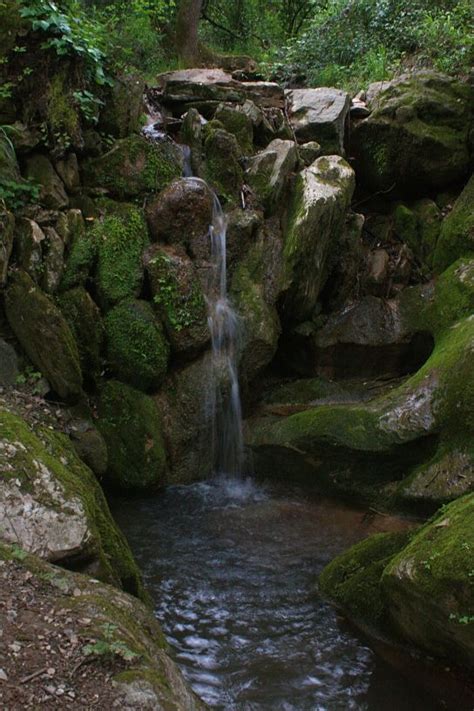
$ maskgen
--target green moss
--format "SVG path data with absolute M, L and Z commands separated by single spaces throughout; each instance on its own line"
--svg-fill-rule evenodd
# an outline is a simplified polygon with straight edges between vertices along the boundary
M 244 154 L 249 156 L 253 151 L 253 127 L 251 119 L 245 113 L 227 105 L 220 105 L 217 110 L 214 118 L 222 124 L 225 130 L 235 136 Z
M 91 230 L 86 231 L 84 220 L 76 211 L 71 211 L 67 214 L 67 218 L 62 220 L 62 235 L 64 239 L 70 242 L 70 245 L 66 261 L 64 273 L 60 285 L 60 290 L 65 291 L 86 284 L 94 270 L 97 256 L 97 243 L 94 232 Z
M 75 138 L 80 130 L 80 119 L 69 89 L 65 72 L 62 71 L 55 74 L 52 78 L 49 86 L 48 97 L 47 120 L 54 137 L 58 137 L 64 132 L 71 140 Z
M 347 396 L 348 390 L 342 385 L 338 383 L 319 377 L 291 381 L 277 386 L 268 391 L 264 396 L 264 401 L 269 404 L 305 404 L 312 401 L 326 398 L 337 399 L 342 396 Z
M 85 377 L 92 385 L 99 379 L 101 368 L 101 355 L 105 338 L 104 325 L 98 308 L 84 288 L 77 287 L 60 296 L 58 301 L 61 310 L 74 336 L 78 346 L 81 365 Z
M 36 462 L 47 468 L 64 489 L 68 498 L 78 498 L 83 505 L 91 534 L 89 545 L 89 555 L 97 559 L 99 566 L 96 576 L 101 579 L 118 585 L 138 596 L 144 595 L 143 588 L 138 570 L 126 541 L 113 521 L 100 486 L 92 473 L 77 456 L 68 437 L 47 428 L 38 428 L 35 435 L 21 418 L 3 411 L 0 414 L 0 427 L 2 440 L 17 445 L 14 459 L 8 459 L 8 467 L 3 468 L 4 476 L 13 477 L 19 480 L 22 491 L 33 492 L 35 473 L 38 469 Z M 58 511 L 58 501 L 43 488 L 43 504 Z
M 240 192 L 243 181 L 243 172 L 239 162 L 242 154 L 236 138 L 226 131 L 218 128 L 208 130 L 204 142 L 204 151 L 206 158 L 205 176 L 207 181 L 216 191 L 226 204 L 238 204 L 240 197 Z
M 397 236 L 403 240 L 408 245 L 415 255 L 420 256 L 422 251 L 421 247 L 420 238 L 418 231 L 418 221 L 414 212 L 405 205 L 402 204 L 397 206 L 394 213 L 394 225 Z
M 98 258 L 96 276 L 97 289 L 101 303 L 106 309 L 124 298 L 138 296 L 140 291 L 143 277 L 142 254 L 148 243 L 148 235 L 142 211 L 132 205 L 122 205 L 119 211 L 109 211 L 103 219 L 96 221 L 92 230 L 92 238 L 97 246 Z
M 137 490 L 165 485 L 167 477 L 167 462 L 159 413 L 153 399 L 121 383 L 110 381 L 103 388 L 100 399 L 98 427 L 107 442 L 109 457 L 107 478 L 110 485 L 116 488 Z
M 381 533 L 373 536 L 355 545 L 331 562 L 320 575 L 319 582 L 321 591 L 357 623 L 370 628 L 379 628 L 387 623 L 387 603 L 382 591 L 381 580 L 383 571 L 397 553 L 402 549 L 409 539 L 409 535 L 405 533 Z
M 434 266 L 438 274 L 460 257 L 474 254 L 474 175 L 469 181 L 455 204 L 451 212 L 442 223 L 440 236 L 434 256 Z
M 105 321 L 106 330 L 108 359 L 112 371 L 121 379 L 140 389 L 146 390 L 156 388 L 161 384 L 166 373 L 169 355 L 169 345 L 163 333 L 161 325 L 156 319 L 152 308 L 147 302 L 135 300 L 127 300 L 114 307 L 108 314 Z

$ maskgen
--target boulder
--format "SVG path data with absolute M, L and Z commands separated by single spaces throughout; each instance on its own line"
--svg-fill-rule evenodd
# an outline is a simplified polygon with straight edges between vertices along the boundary
M 108 313 L 105 319 L 107 354 L 108 363 L 113 373 L 121 380 L 143 390 L 156 389 L 162 382 L 167 371 L 169 355 L 169 346 L 160 323 L 156 318 L 152 307 L 148 302 L 129 299 L 121 302 Z
M 196 108 L 190 108 L 183 117 L 183 121 L 181 129 L 181 137 L 183 144 L 189 146 L 191 152 L 190 159 L 192 175 L 203 178 L 204 172 L 203 161 L 202 132 L 202 128 L 205 121 Z
M 141 119 L 145 111 L 143 98 L 145 89 L 145 81 L 137 75 L 125 75 L 116 78 L 110 90 L 109 95 L 100 113 L 99 126 L 102 131 L 117 138 L 125 138 L 131 134 L 139 131 L 141 126 Z
M 404 204 L 399 204 L 395 209 L 393 215 L 393 226 L 396 236 L 406 244 L 417 258 L 420 263 L 430 265 L 432 264 L 436 245 L 441 227 L 441 212 L 435 203 L 428 199 L 423 199 L 416 202 L 410 207 Z
M 25 169 L 26 177 L 40 185 L 39 201 L 48 209 L 61 210 L 68 207 L 69 201 L 63 182 L 54 168 L 51 162 L 46 155 L 38 153 L 27 156 Z
M 63 182 L 68 193 L 76 193 L 80 188 L 80 179 L 79 166 L 76 154 L 70 152 L 67 156 L 56 162 L 55 167 L 56 171 Z
M 18 357 L 13 347 L 4 340 L 0 338 L 0 387 L 15 385 L 19 371 Z
M 306 168 L 313 163 L 317 158 L 321 156 L 322 152 L 321 145 L 316 141 L 308 141 L 308 142 L 301 144 L 298 149 L 299 156 L 303 163 Z
M 86 384 L 94 386 L 100 376 L 102 368 L 102 356 L 105 340 L 105 331 L 100 311 L 90 295 L 83 287 L 76 287 L 61 294 L 58 300 L 59 306 L 75 338 L 78 348 L 80 361 Z
M 355 184 L 354 173 L 348 164 L 338 156 L 330 156 L 317 159 L 312 165 L 298 174 L 289 205 L 287 223 L 284 232 L 284 280 L 286 293 L 282 302 L 283 317 L 294 322 L 302 321 L 311 316 L 316 305 L 319 294 L 326 280 L 339 249 L 339 245 Z
M 292 141 L 285 141 L 276 138 L 264 150 L 260 152 L 249 161 L 246 173 L 246 180 L 255 191 L 263 204 L 268 215 L 274 212 L 282 205 L 282 194 L 288 182 L 289 175 L 295 170 L 298 159 L 296 144 Z
M 136 595 L 144 595 L 140 575 L 124 537 L 114 523 L 100 487 L 91 471 L 79 460 L 69 439 L 64 435 L 46 428 L 36 427 L 34 433 L 23 419 L 3 410 L 0 415 L 2 477 L 0 481 L 0 526 L 2 541 L 14 544 L 39 557 L 89 572 L 96 577 L 124 588 Z
M 162 430 L 161 416 L 152 398 L 120 382 L 108 381 L 101 390 L 98 412 L 97 426 L 105 439 L 109 454 L 105 483 L 113 489 L 138 491 L 163 486 L 167 483 L 168 470 L 167 459 Z
M 460 257 L 466 255 L 472 255 L 474 250 L 474 177 L 473 175 L 456 201 L 452 210 L 444 220 L 441 226 L 439 240 L 435 249 L 433 262 L 436 272 L 441 272 Z
M 56 228 L 66 245 L 66 258 L 64 271 L 60 286 L 61 291 L 67 290 L 77 286 L 83 286 L 90 280 L 97 258 L 97 243 L 94 230 L 86 230 L 86 224 L 80 210 L 70 210 L 56 223 Z
M 15 242 L 16 260 L 18 265 L 31 276 L 34 281 L 38 282 L 42 276 L 43 268 L 43 264 L 42 245 L 45 239 L 45 235 L 43 231 L 36 222 L 27 218 L 18 218 L 15 224 Z
M 194 258 L 207 258 L 209 254 L 209 227 L 212 222 L 214 203 L 214 197 L 211 191 L 204 181 L 196 178 L 183 178 L 173 182 L 163 191 L 148 202 L 146 208 L 146 217 L 152 241 L 161 241 L 176 246 L 184 246 Z
M 5 286 L 7 279 L 9 263 L 13 248 L 15 224 L 15 218 L 13 214 L 0 206 L 0 287 Z
M 107 445 L 104 438 L 96 427 L 93 426 L 90 421 L 81 421 L 75 422 L 70 435 L 71 441 L 78 456 L 92 471 L 100 480 L 104 476 L 107 470 L 108 460 L 108 454 Z
M 351 101 L 349 94 L 341 90 L 323 87 L 304 89 L 294 89 L 286 91 L 286 96 L 289 106 L 289 119 L 297 140 L 303 144 L 309 141 L 316 141 L 321 145 L 321 149 L 326 155 L 335 154 L 344 156 L 344 141 L 345 125 Z
M 207 307 L 202 288 L 193 263 L 181 248 L 153 245 L 145 252 L 144 261 L 155 308 L 165 328 L 166 334 L 174 352 L 182 355 L 193 356 L 206 346 L 210 337 L 207 319 Z
M 244 155 L 251 155 L 253 152 L 253 126 L 252 121 L 248 115 L 240 109 L 227 104 L 220 104 L 214 114 L 214 118 L 222 123 L 224 129 L 235 136 Z
M 63 240 L 53 227 L 44 227 L 44 233 L 45 239 L 43 245 L 43 260 L 42 264 L 43 270 L 41 280 L 41 285 L 46 293 L 53 294 L 57 291 L 61 282 L 64 270 L 64 253 L 65 249 Z
M 226 204 L 234 205 L 240 203 L 243 180 L 243 171 L 240 164 L 242 153 L 241 149 L 234 135 L 220 128 L 212 127 L 209 123 L 204 141 L 205 169 L 205 178 L 207 182 L 216 192 L 221 200 Z
M 73 335 L 67 323 L 59 310 L 50 298 L 36 286 L 26 272 L 18 271 L 13 274 L 5 293 L 5 310 L 10 325 L 24 350 L 32 362 L 42 373 L 58 396 L 66 400 L 76 401 L 82 393 L 82 376 L 77 346 Z
M 425 194 L 431 190 L 442 189 L 466 177 L 470 164 L 468 136 L 472 122 L 472 87 L 462 81 L 429 71 L 424 71 L 402 76 L 385 84 L 381 90 L 376 91 L 370 103 L 372 112 L 370 116 L 354 125 L 351 135 L 351 153 L 354 157 L 358 179 L 369 191 L 391 190 L 393 194 Z
M 178 146 L 167 140 L 156 142 L 151 142 L 140 136 L 131 137 L 117 140 L 110 150 L 102 156 L 85 161 L 83 165 L 83 181 L 86 186 L 97 188 L 105 188 L 113 199 L 124 200 L 157 192 L 165 187 L 174 179 L 182 175 L 182 154 Z
M 238 261 L 244 258 L 252 244 L 256 241 L 258 230 L 263 224 L 263 216 L 261 211 L 236 207 L 226 213 L 227 228 L 226 237 L 226 261 L 228 282 L 230 282 Z

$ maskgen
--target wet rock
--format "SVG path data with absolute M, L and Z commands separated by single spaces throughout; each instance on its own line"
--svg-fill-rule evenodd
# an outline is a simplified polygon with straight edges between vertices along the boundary
M 1 338 L 0 340 L 0 386 L 10 386 L 15 384 L 19 372 L 18 357 L 13 347 Z
M 289 175 L 295 170 L 298 158 L 296 144 L 292 141 L 284 141 L 276 139 L 269 144 L 265 150 L 260 152 L 249 161 L 246 173 L 246 180 L 255 191 L 265 207 L 267 213 L 271 215 L 281 204 L 281 200 Z
M 82 392 L 82 377 L 77 346 L 73 335 L 63 316 L 50 298 L 39 289 L 25 272 L 19 271 L 13 275 L 5 293 L 5 310 L 10 325 L 24 350 L 34 365 L 39 369 L 49 382 L 52 388 L 61 398 L 72 401 L 78 400 Z
M 193 263 L 183 250 L 177 248 L 154 245 L 145 252 L 144 260 L 155 308 L 163 324 L 172 349 L 176 353 L 191 356 L 203 349 L 209 341 L 209 331 L 207 319 L 207 308 L 202 288 Z
M 45 239 L 45 235 L 43 231 L 35 221 L 24 218 L 20 218 L 16 221 L 15 228 L 15 240 L 17 263 L 23 269 L 30 275 L 32 279 L 38 282 L 41 278 L 43 269 L 42 256 L 42 244 Z
M 39 197 L 40 201 L 46 208 L 56 210 L 62 210 L 68 206 L 69 200 L 65 190 L 64 184 L 50 161 L 45 155 L 39 153 L 29 156 L 26 160 L 26 165 L 25 169 L 27 178 L 32 180 L 40 185 L 40 190 Z
M 215 113 L 214 118 L 222 123 L 225 130 L 234 135 L 236 138 L 244 155 L 249 155 L 253 153 L 253 127 L 252 120 L 245 112 L 230 105 L 224 104 L 220 104 Z
M 182 153 L 176 145 L 166 139 L 160 142 L 150 142 L 139 136 L 132 136 L 117 141 L 107 153 L 99 157 L 90 159 L 83 164 L 83 181 L 86 186 L 103 188 L 107 189 L 111 197 L 121 200 L 143 196 L 161 190 L 182 173 Z
M 78 161 L 75 153 L 70 153 L 55 164 L 56 171 L 63 182 L 68 193 L 76 193 L 80 188 L 80 178 Z
M 435 458 L 419 468 L 399 487 L 397 495 L 404 504 L 419 509 L 425 507 L 429 511 L 474 490 L 474 453 L 468 443 L 461 443 L 457 445 L 454 434 L 441 448 Z
M 169 355 L 169 346 L 160 323 L 156 318 L 152 307 L 148 302 L 137 300 L 125 300 L 118 304 L 107 314 L 105 322 L 108 363 L 113 373 L 120 379 L 142 390 L 156 389 L 162 383 L 167 370 Z
M 185 178 L 175 181 L 159 194 L 147 203 L 146 212 L 147 221 L 152 241 L 163 241 L 173 245 L 182 245 L 196 258 L 207 258 L 209 254 L 209 227 L 212 221 L 213 205 L 213 193 L 204 182 L 193 178 Z
M 70 441 L 66 436 L 45 428 L 36 428 L 34 434 L 21 418 L 4 411 L 0 415 L 1 444 L 0 453 L 3 474 L 0 484 L 0 525 L 3 541 L 16 544 L 27 551 L 47 560 L 66 565 L 70 562 L 77 569 L 94 569 L 94 576 L 122 587 L 123 583 L 136 594 L 144 594 L 138 571 L 126 542 L 113 521 L 100 487 L 92 473 L 78 458 Z
M 373 109 L 371 115 L 354 126 L 351 135 L 351 153 L 354 157 L 358 179 L 370 190 L 393 190 L 392 194 L 418 194 L 442 188 L 465 177 L 469 168 L 468 135 L 471 123 L 472 88 L 464 82 L 430 71 L 403 75 L 370 91 L 369 105 Z
M 330 254 L 336 254 L 355 184 L 353 171 L 343 159 L 337 156 L 321 157 L 298 175 L 290 201 L 285 236 L 284 254 L 285 272 L 284 280 L 286 292 L 283 302 L 283 317 L 287 320 L 302 321 L 311 315 L 316 305 L 319 294 L 326 281 L 330 267 Z
M 289 113 L 290 123 L 295 133 L 298 142 L 303 143 L 310 141 L 317 141 L 326 155 L 333 154 L 344 155 L 344 138 L 345 124 L 350 105 L 350 96 L 345 92 L 332 88 L 321 87 L 313 89 L 295 89 L 285 92 L 289 103 Z
M 89 385 L 94 385 L 100 376 L 102 367 L 102 354 L 105 342 L 105 333 L 104 326 L 100 311 L 88 292 L 82 287 L 77 287 L 60 295 L 58 302 L 61 310 L 75 338 L 78 348 L 81 365 L 85 381 Z
M 116 381 L 108 381 L 103 388 L 100 395 L 97 426 L 105 439 L 109 453 L 105 481 L 112 488 L 123 490 L 144 490 L 165 485 L 167 481 L 168 467 L 160 414 L 153 399 L 139 391 Z
M 10 257 L 12 253 L 14 239 L 15 221 L 14 215 L 6 209 L 0 208 L 0 287 L 2 287 L 6 284 Z
M 452 210 L 442 223 L 439 240 L 434 253 L 434 265 L 436 272 L 440 272 L 461 256 L 470 255 L 474 252 L 474 177 L 473 175 L 456 201 Z

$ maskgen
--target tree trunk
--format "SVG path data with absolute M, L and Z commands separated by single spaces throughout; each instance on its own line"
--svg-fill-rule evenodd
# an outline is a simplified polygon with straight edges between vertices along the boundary
M 176 20 L 176 43 L 178 56 L 185 66 L 193 66 L 198 59 L 198 28 L 203 0 L 180 0 Z

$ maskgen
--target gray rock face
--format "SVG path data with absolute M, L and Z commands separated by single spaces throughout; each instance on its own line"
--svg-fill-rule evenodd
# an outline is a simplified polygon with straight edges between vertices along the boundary
M 262 151 L 250 160 L 246 175 L 248 182 L 255 191 L 263 203 L 268 214 L 273 213 L 281 204 L 281 199 L 289 174 L 295 169 L 298 158 L 295 142 L 275 139 Z
M 0 340 L 0 386 L 10 386 L 15 384 L 19 372 L 18 359 L 14 348 L 1 338 Z
M 40 184 L 40 201 L 46 208 L 60 210 L 65 208 L 69 205 L 69 200 L 62 181 L 52 164 L 46 156 L 38 153 L 27 158 L 26 163 L 26 173 L 27 177 Z
M 296 89 L 287 91 L 286 96 L 289 102 L 289 116 L 291 125 L 299 142 L 304 143 L 310 141 L 316 141 L 321 144 L 322 151 L 326 154 L 336 153 L 344 156 L 344 136 L 345 124 L 350 105 L 350 96 L 345 92 L 332 88 L 321 87 L 312 89 Z

